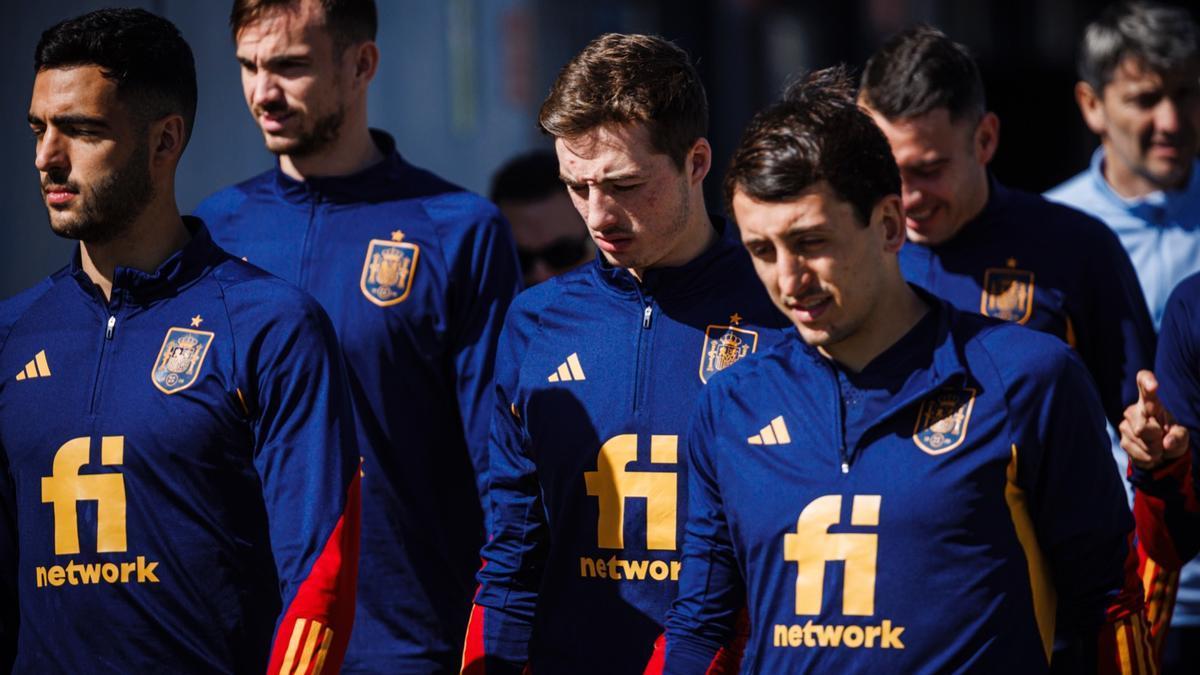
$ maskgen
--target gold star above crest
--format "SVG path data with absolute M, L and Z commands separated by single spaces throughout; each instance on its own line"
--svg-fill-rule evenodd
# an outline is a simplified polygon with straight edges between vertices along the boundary
M 405 236 L 403 232 L 399 230 L 396 230 L 391 233 L 392 240 L 398 242 L 402 242 Z
M 1017 266 L 1017 260 L 1014 258 L 1008 258 L 1007 262 L 1006 260 L 1006 265 L 1010 268 L 1016 268 Z
M 729 320 L 731 325 L 735 326 L 739 325 L 743 318 L 739 314 L 735 312 L 734 314 L 730 316 Z
M 201 323 L 203 322 L 203 318 L 198 314 L 191 319 L 191 327 L 196 328 L 200 327 Z

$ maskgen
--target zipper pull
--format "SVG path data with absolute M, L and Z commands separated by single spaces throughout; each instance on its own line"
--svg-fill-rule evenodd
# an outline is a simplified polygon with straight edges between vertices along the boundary
M 110 316 L 107 322 L 107 326 L 105 336 L 106 339 L 111 340 L 113 337 L 116 321 L 115 315 Z
M 643 319 L 643 328 L 647 329 L 650 328 L 652 311 L 652 306 L 648 305 L 644 308 Z
M 847 461 L 843 461 L 841 465 L 841 472 L 846 475 L 849 471 L 849 464 Z

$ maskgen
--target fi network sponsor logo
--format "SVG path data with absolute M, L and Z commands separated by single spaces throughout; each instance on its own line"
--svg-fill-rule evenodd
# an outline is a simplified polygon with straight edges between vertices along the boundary
M 624 550 L 627 543 L 640 550 L 653 551 L 677 551 L 678 463 L 678 437 L 674 435 L 650 435 L 650 470 L 632 470 L 629 466 L 637 461 L 639 440 L 637 434 L 623 434 L 615 437 L 604 443 L 598 452 L 596 470 L 583 473 L 587 494 L 598 499 L 597 548 Z M 582 577 L 632 581 L 643 580 L 661 581 L 678 579 L 679 561 L 625 559 L 614 556 L 607 559 L 600 557 L 580 557 L 580 573 Z M 644 513 L 644 520 L 627 518 L 629 504 L 634 501 L 644 508 L 635 508 L 634 513 Z M 633 541 L 627 542 L 626 533 L 627 526 Z
M 875 594 L 877 574 L 879 520 L 882 500 L 881 495 L 854 495 L 849 524 L 857 531 L 830 533 L 830 529 L 841 524 L 842 495 L 827 495 L 814 500 L 803 509 L 797 520 L 796 531 L 784 534 L 784 559 L 796 563 L 795 612 L 797 616 L 820 616 L 827 599 L 823 595 L 827 564 L 842 563 L 843 574 L 840 614 L 847 617 L 876 617 Z M 821 624 L 808 619 L 804 624 L 776 624 L 773 628 L 773 643 L 775 647 L 903 649 L 902 635 L 905 629 L 888 619 L 861 623 Z
M 81 470 L 91 462 L 91 438 L 81 437 L 66 442 L 57 451 L 52 462 L 51 475 L 41 479 L 41 502 L 51 505 L 54 525 L 54 555 L 59 556 L 80 555 L 79 519 L 78 502 L 96 502 L 96 553 L 127 553 L 126 494 L 124 474 L 114 472 L 81 474 Z M 37 588 L 102 584 L 159 583 L 156 570 L 159 563 L 138 555 L 135 560 L 78 563 L 73 558 L 62 564 L 35 567 Z M 100 462 L 103 467 L 118 467 L 124 464 L 124 436 L 106 436 L 101 439 Z

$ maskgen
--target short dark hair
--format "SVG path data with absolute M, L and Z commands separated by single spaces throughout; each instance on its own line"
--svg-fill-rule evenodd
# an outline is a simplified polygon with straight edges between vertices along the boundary
M 489 197 L 491 201 L 498 204 L 505 201 L 514 202 L 529 202 L 538 201 L 556 194 L 565 194 L 564 187 L 560 177 L 557 158 L 554 153 L 544 150 L 535 150 L 510 158 L 494 175 L 491 182 Z
M 698 73 L 684 50 L 660 36 L 611 34 L 598 36 L 562 68 L 539 112 L 539 125 L 545 133 L 558 138 L 576 137 L 605 124 L 644 124 L 648 129 L 653 148 L 671 158 L 678 168 L 682 168 L 688 151 L 696 141 L 707 133 L 708 106 L 705 92 Z
M 57 24 L 43 32 L 35 50 L 34 61 L 35 72 L 88 65 L 98 66 L 106 78 L 116 82 L 118 98 L 129 105 L 136 118 L 143 124 L 173 113 L 181 114 L 185 124 L 185 145 L 191 135 L 197 106 L 196 72 L 192 51 L 175 25 L 166 19 L 141 9 L 101 9 Z
M 953 121 L 970 118 L 976 121 L 986 113 L 985 91 L 977 64 L 966 47 L 952 40 L 940 30 L 927 25 L 918 25 L 894 35 L 866 62 L 861 84 L 861 94 L 868 107 L 890 120 L 917 117 L 938 108 L 947 108 Z
M 1088 83 L 1098 94 L 1111 81 L 1115 70 L 1124 58 L 1133 57 L 1152 69 L 1163 73 L 1197 63 L 1200 58 L 1200 31 L 1193 16 L 1185 9 L 1151 2 L 1119 3 L 1109 7 L 1085 29 L 1078 56 L 1078 73 L 1081 80 Z
M 335 48 L 335 58 L 340 58 L 342 51 L 348 46 L 362 42 L 376 40 L 378 26 L 377 9 L 373 0 L 316 0 L 323 10 L 327 29 L 331 35 Z M 230 28 L 235 42 L 241 30 L 274 9 L 281 8 L 288 10 L 299 7 L 303 0 L 234 0 L 229 19 Z
M 869 115 L 857 105 L 852 78 L 844 67 L 838 66 L 813 72 L 797 79 L 788 87 L 781 99 L 756 115 L 744 132 L 725 178 L 725 196 L 731 212 L 734 193 L 739 190 L 757 201 L 784 202 L 795 200 L 806 190 L 824 180 L 837 196 L 851 204 L 864 225 L 868 225 L 875 205 L 887 195 L 900 195 L 901 179 L 887 139 Z

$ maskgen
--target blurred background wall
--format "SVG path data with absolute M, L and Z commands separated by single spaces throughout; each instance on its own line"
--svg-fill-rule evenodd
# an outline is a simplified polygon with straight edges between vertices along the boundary
M 710 208 L 718 210 L 721 175 L 743 126 L 757 109 L 772 99 L 792 73 L 842 62 L 858 67 L 889 34 L 916 22 L 933 23 L 973 50 L 983 71 L 991 108 L 1001 116 L 1001 142 L 993 167 L 999 179 L 1011 185 L 1041 192 L 1083 169 L 1096 142 L 1084 128 L 1073 100 L 1074 55 L 1082 27 L 1108 3 L 1093 0 L 558 0 L 378 0 L 382 62 L 369 99 L 371 124 L 393 133 L 404 156 L 472 190 L 486 193 L 491 173 L 511 154 L 550 144 L 536 131 L 537 108 L 561 65 L 593 37 L 607 31 L 656 33 L 676 41 L 691 53 L 707 86 L 711 110 L 710 137 L 717 158 L 708 185 Z M 25 120 L 33 78 L 32 55 L 41 31 L 60 20 L 115 3 L 98 0 L 55 0 L 51 2 L 7 2 L 0 32 L 0 214 L 0 297 L 8 297 L 65 263 L 74 245 L 50 234 L 33 166 L 34 144 Z M 273 161 L 246 109 L 227 25 L 227 0 L 125 1 L 121 4 L 144 7 L 176 22 L 196 53 L 200 93 L 196 129 L 179 171 L 178 198 L 185 213 L 214 190 L 268 168 Z

